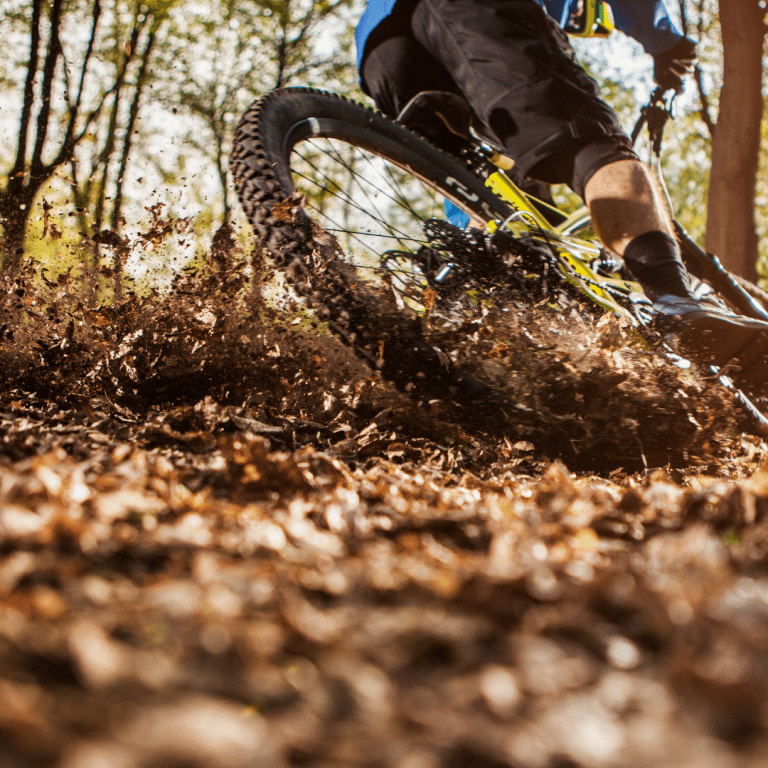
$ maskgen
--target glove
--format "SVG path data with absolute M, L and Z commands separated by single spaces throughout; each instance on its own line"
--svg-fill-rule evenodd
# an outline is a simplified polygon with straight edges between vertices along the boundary
M 670 49 L 654 56 L 654 79 L 657 85 L 666 91 L 675 90 L 678 94 L 683 92 L 683 78 L 693 73 L 696 60 L 696 44 L 688 38 L 683 38 Z

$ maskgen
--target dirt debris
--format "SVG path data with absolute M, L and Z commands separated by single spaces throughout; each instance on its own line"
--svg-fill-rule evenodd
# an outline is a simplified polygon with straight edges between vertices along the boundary
M 673 365 L 661 365 L 625 324 L 510 304 L 496 316 L 477 305 L 484 322 L 434 317 L 429 333 L 468 373 L 504 389 L 519 404 L 503 430 L 472 429 L 449 402 L 418 403 L 382 379 L 300 307 L 270 307 L 244 282 L 245 269 L 220 249 L 211 274 L 188 274 L 167 293 L 128 296 L 118 305 L 86 306 L 64 280 L 40 287 L 29 275 L 3 285 L 0 361 L 0 766 L 197 766 L 385 766 L 393 768 L 683 766 L 758 766 L 768 760 L 768 630 L 768 469 L 765 445 L 727 393 Z

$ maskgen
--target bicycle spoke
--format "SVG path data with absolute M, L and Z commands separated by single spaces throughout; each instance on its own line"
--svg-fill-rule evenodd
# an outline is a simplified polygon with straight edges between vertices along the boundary
M 394 176 L 392 169 L 389 165 L 384 165 L 384 172 L 389 178 L 393 193 L 397 194 L 401 185 Z M 414 216 L 422 219 L 431 217 L 424 217 L 417 213 L 405 197 L 404 195 L 400 194 L 399 198 L 396 200 L 400 205 Z M 373 164 L 369 156 L 365 156 L 365 158 L 369 164 L 373 169 Z
M 367 176 L 360 173 L 355 158 L 344 159 L 335 147 L 329 151 L 318 147 L 316 142 L 312 142 L 313 149 L 345 170 L 349 182 L 345 184 L 319 165 L 320 160 L 304 156 L 303 161 L 315 177 L 306 172 L 295 174 L 320 190 L 326 190 L 326 185 L 336 190 L 334 195 L 343 205 L 342 211 L 333 216 L 322 203 L 315 205 L 308 198 L 308 206 L 318 214 L 326 227 L 342 238 L 342 248 L 346 244 L 350 265 L 371 275 L 382 268 L 377 259 L 382 250 L 375 244 L 392 240 L 407 251 L 416 250 L 424 245 L 422 217 L 408 201 L 391 169 L 385 164 L 383 170 L 376 167 L 366 153 L 362 155 L 365 165 L 370 168 L 372 177 L 381 176 L 391 181 L 395 188 L 390 195 Z M 410 296 L 421 293 L 425 284 L 423 274 L 399 268 L 396 275 L 390 265 L 386 270 L 399 293 Z M 415 234 L 408 234 L 399 227 L 393 226 L 388 215 L 383 212 L 378 204 L 377 197 L 382 197 L 407 212 L 418 224 Z M 350 212 L 354 212 L 367 218 L 383 231 L 352 229 L 348 223 Z M 419 191 L 418 198 L 433 197 L 432 189 L 418 181 Z M 365 208 L 353 197 L 360 191 L 371 209 Z M 430 205 L 433 212 L 436 204 L 432 198 Z M 362 249 L 362 253 L 355 254 L 356 249 Z
M 335 149 L 331 146 L 328 150 L 318 149 L 330 157 L 335 157 L 337 161 L 348 173 L 352 182 L 356 181 L 370 205 L 375 209 L 378 216 L 378 221 L 384 222 L 383 216 L 378 207 L 358 179 L 359 175 L 344 160 Z M 374 190 L 386 198 L 391 199 L 394 203 L 396 200 L 389 195 L 388 192 L 373 185 L 367 178 L 366 183 L 374 188 Z M 316 146 L 315 142 L 310 143 Z M 366 158 L 370 164 L 370 159 Z
M 404 232 L 398 232 L 398 230 L 385 224 L 383 217 L 377 218 L 371 215 L 370 212 L 355 202 L 349 195 L 345 194 L 342 200 L 352 208 L 356 210 L 373 221 L 376 221 L 383 226 L 387 226 L 390 231 L 398 234 L 389 235 L 397 240 L 415 241 L 414 237 Z M 338 231 L 349 232 L 348 228 L 333 220 L 329 215 L 313 204 L 309 205 L 325 218 L 332 222 Z M 318 181 L 302 173 L 295 172 L 295 175 L 306 180 L 308 182 L 322 188 Z M 326 178 L 329 182 L 333 183 L 332 179 L 318 169 L 315 169 L 322 177 Z M 311 163 L 306 163 L 312 167 Z
M 309 139 L 293 147 L 295 155 L 290 165 L 296 189 L 307 197 L 305 206 L 311 217 L 338 239 L 343 257 L 363 280 L 388 286 L 417 311 L 423 311 L 422 297 L 430 282 L 423 269 L 421 250 L 431 246 L 424 227 L 427 220 L 445 218 L 444 195 L 408 169 L 377 154 L 341 140 L 320 137 Z
M 393 240 L 400 244 L 404 241 L 413 242 L 419 244 L 412 237 L 403 235 L 403 236 L 383 233 L 365 232 L 359 232 L 347 229 L 331 218 L 328 214 L 309 202 L 306 206 L 313 210 L 326 221 L 330 223 L 332 227 L 326 227 L 327 231 L 337 234 L 341 234 L 345 235 L 359 243 L 362 248 L 376 255 L 376 252 L 361 238 L 376 238 Z
M 423 216 L 415 211 L 403 196 L 402 199 L 402 205 L 407 208 L 415 216 L 417 216 L 423 220 L 427 218 L 435 218 L 435 213 L 434 209 L 431 211 L 429 216 Z M 399 189 L 400 185 L 394 177 L 392 170 L 389 166 L 384 166 L 385 173 L 392 179 L 393 189 Z
M 400 206 L 409 213 L 415 217 L 416 213 L 404 197 L 398 198 L 393 196 L 390 192 L 395 192 L 395 184 L 390 184 L 389 190 L 376 186 L 370 179 L 361 175 L 347 165 L 336 149 L 331 146 L 329 150 L 321 150 L 330 156 L 334 156 L 340 165 L 344 166 L 355 180 L 368 199 L 370 199 L 359 179 L 363 179 L 367 185 L 372 187 L 379 194 Z M 367 154 L 361 154 L 361 156 L 371 168 L 373 174 L 380 174 L 382 170 L 374 165 L 371 156 Z M 385 164 L 384 169 L 385 172 L 389 171 L 389 166 Z M 377 206 L 374 206 L 381 217 L 381 214 Z
M 349 167 L 348 163 L 335 151 L 323 149 L 317 146 L 316 142 L 308 142 L 325 155 L 334 158 L 351 176 L 378 214 L 378 220 L 384 225 L 384 216 L 368 194 L 366 187 L 370 187 L 378 194 L 401 208 L 407 213 L 419 219 L 423 218 L 415 211 L 413 207 L 403 196 L 399 198 L 393 195 L 391 191 L 379 187 L 370 179 L 361 175 L 354 169 Z M 305 157 L 305 162 L 331 184 L 336 185 L 334 180 L 314 165 Z M 369 216 L 369 212 L 364 209 L 348 195 L 344 198 L 355 208 Z M 364 159 L 370 164 L 376 173 L 380 173 L 380 169 L 373 166 L 370 156 L 364 155 Z M 430 188 L 422 184 L 421 189 L 425 192 Z M 401 232 L 404 237 L 411 236 Z M 385 172 L 389 167 L 385 165 Z M 365 182 L 365 187 L 361 181 Z

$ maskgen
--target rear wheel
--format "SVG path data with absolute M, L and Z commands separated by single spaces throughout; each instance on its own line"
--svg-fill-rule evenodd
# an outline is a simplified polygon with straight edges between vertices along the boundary
M 305 89 L 286 89 L 274 92 L 253 105 L 243 117 L 236 131 L 232 162 L 238 193 L 245 209 L 260 236 L 266 237 L 282 258 L 282 244 L 295 241 L 295 221 L 285 219 L 288 211 L 281 203 L 293 199 L 311 219 L 336 239 L 340 249 L 360 280 L 381 285 L 397 274 L 404 283 L 411 278 L 405 264 L 412 258 L 417 272 L 430 267 L 426 252 L 430 244 L 425 232 L 430 220 L 445 219 L 445 200 L 449 200 L 480 226 L 494 218 L 506 218 L 511 211 L 468 168 L 402 126 L 369 109 L 331 94 Z
M 404 127 L 374 111 L 331 94 L 300 88 L 274 91 L 252 105 L 242 118 L 235 132 L 231 162 L 236 188 L 244 209 L 257 234 L 296 289 L 316 307 L 323 318 L 361 353 L 399 383 L 439 381 L 442 388 L 450 375 L 443 355 L 424 340 L 418 315 L 428 301 L 429 284 L 440 268 L 427 235 L 430 221 L 445 218 L 445 200 L 449 200 L 479 226 L 510 215 L 511 209 L 491 192 L 469 168 Z

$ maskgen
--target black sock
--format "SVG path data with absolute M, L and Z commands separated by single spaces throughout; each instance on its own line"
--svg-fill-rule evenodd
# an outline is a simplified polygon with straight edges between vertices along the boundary
M 626 266 L 641 285 L 650 299 L 654 300 L 665 293 L 683 297 L 690 297 L 688 274 L 682 262 L 678 243 L 669 235 L 662 231 L 657 230 L 645 233 L 633 239 L 626 248 L 623 256 Z

